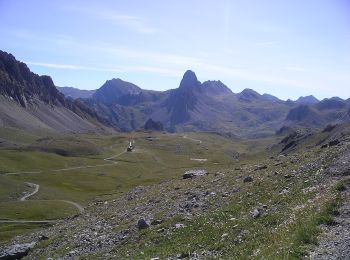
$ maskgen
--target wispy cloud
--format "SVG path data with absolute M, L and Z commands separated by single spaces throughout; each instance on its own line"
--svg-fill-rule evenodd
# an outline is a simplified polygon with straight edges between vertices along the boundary
M 284 68 L 286 69 L 285 70 L 289 71 L 302 72 L 311 72 L 312 70 L 302 67 L 298 66 L 288 66 Z
M 123 15 L 111 12 L 105 11 L 106 12 L 97 13 L 97 15 L 100 19 L 109 21 L 117 25 L 123 26 L 136 32 L 143 34 L 152 34 L 156 32 L 157 30 L 146 23 L 140 17 L 131 15 Z
M 263 82 L 279 86 L 287 86 L 303 88 L 310 84 L 303 80 L 299 80 L 287 75 L 276 75 L 276 73 L 268 73 L 255 67 L 250 67 L 242 68 L 232 65 L 224 64 L 220 65 L 212 59 L 194 56 L 188 56 L 172 53 L 167 53 L 141 50 L 128 47 L 118 46 L 108 44 L 100 42 L 93 44 L 87 44 L 76 41 L 70 37 L 62 37 L 60 36 L 57 41 L 59 45 L 63 45 L 69 49 L 78 49 L 81 51 L 90 53 L 93 52 L 103 60 L 106 57 L 115 59 L 122 58 L 128 60 L 128 64 L 120 65 L 102 63 L 100 64 L 96 63 L 92 66 L 69 64 L 63 64 L 39 62 L 29 61 L 28 64 L 32 65 L 58 69 L 81 70 L 87 70 L 122 73 L 123 72 L 141 72 L 159 74 L 171 77 L 181 77 L 182 73 L 187 69 L 193 69 L 199 74 L 206 75 L 207 78 L 232 80 L 236 79 L 248 81 Z M 307 70 L 296 66 L 287 66 L 285 69 L 297 71 L 305 71 Z M 56 42 L 54 37 L 50 37 L 51 44 Z
M 259 41 L 261 42 L 257 41 L 259 42 L 255 42 L 251 44 L 258 47 L 262 47 L 275 46 L 279 44 L 279 42 L 277 41 Z
M 40 62 L 39 62 L 25 61 L 26 64 L 31 65 L 42 67 L 60 69 L 77 70 L 97 70 L 97 68 L 84 66 L 67 64 L 48 63 Z
M 183 71 L 174 69 L 169 69 L 160 67 L 144 66 L 125 66 L 122 68 L 112 66 L 108 67 L 109 66 L 94 67 L 78 65 L 68 64 L 51 63 L 39 62 L 25 61 L 26 64 L 36 66 L 48 68 L 58 69 L 71 70 L 81 70 L 94 71 L 111 72 L 115 72 L 119 73 L 124 72 L 146 72 L 160 74 L 164 74 L 164 75 L 177 77 L 183 73 Z
M 142 17 L 135 15 L 131 14 L 127 14 L 116 12 L 98 7 L 94 8 L 89 8 L 70 6 L 66 6 L 62 9 L 69 11 L 77 12 L 85 15 L 91 18 L 109 22 L 117 26 L 123 27 L 132 31 L 142 34 L 152 34 L 158 31 L 158 30 L 147 23 Z

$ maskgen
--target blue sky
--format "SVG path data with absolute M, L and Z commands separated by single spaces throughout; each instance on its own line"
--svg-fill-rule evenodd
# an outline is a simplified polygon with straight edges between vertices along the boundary
M 350 0 L 251 0 L 247 1 L 211 0 L 181 0 L 173 1 L 149 0 L 145 1 L 139 0 L 70 1 L 66 0 L 55 1 L 39 0 L 0 0 L 0 49 L 12 53 L 18 59 L 27 63 L 34 73 L 50 75 L 57 86 L 72 86 L 84 89 L 97 89 L 108 79 L 119 77 L 147 89 L 163 90 L 177 87 L 184 72 L 188 69 L 194 70 L 200 81 L 211 80 L 221 80 L 235 92 L 239 92 L 245 88 L 252 88 L 261 93 L 270 93 L 284 99 L 313 94 L 319 98 L 338 96 L 345 98 L 350 97 Z

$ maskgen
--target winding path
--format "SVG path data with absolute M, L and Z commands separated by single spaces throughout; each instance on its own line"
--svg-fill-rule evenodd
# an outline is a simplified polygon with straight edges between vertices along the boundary
M 40 188 L 40 185 L 38 184 L 27 182 L 26 183 L 27 185 L 34 188 L 34 191 L 30 193 L 25 195 L 18 200 L 23 201 L 24 201 L 38 192 Z M 72 205 L 78 209 L 79 213 L 83 213 L 84 211 L 84 207 L 83 207 L 79 204 L 75 202 L 67 200 L 58 200 L 56 201 L 61 201 Z M 20 221 L 14 220 L 15 223 L 22 222 Z M 31 223 L 31 221 L 24 221 L 27 223 Z M 46 220 L 43 222 L 47 222 Z M 32 222 L 35 223 L 37 222 Z M 2 221 L 1 223 L 3 223 Z
M 183 138 L 191 140 L 195 142 L 198 142 L 200 145 L 202 142 L 202 140 L 196 139 L 191 138 L 186 136 L 185 134 L 183 137 Z
M 109 163 L 103 164 L 102 164 L 83 166 L 74 167 L 57 169 L 55 170 L 50 170 L 48 171 L 58 172 L 67 171 L 77 169 L 81 169 L 101 167 L 110 166 L 117 164 L 118 162 L 112 160 L 126 153 L 126 151 L 125 151 L 110 157 L 102 159 L 107 162 Z M 8 223 L 19 224 L 44 224 L 55 223 L 58 221 L 56 220 L 0 220 L 0 223 L 4 224 Z M 25 195 L 18 200 L 23 201 L 25 201 L 30 197 L 34 195 L 39 191 L 41 185 L 33 183 L 27 182 L 26 183 L 26 184 L 35 189 L 30 193 Z M 72 205 L 77 208 L 80 214 L 84 212 L 84 207 L 77 203 L 72 201 L 66 200 L 58 200 L 56 201 L 61 201 Z M 5 175 L 14 175 L 26 173 L 41 173 L 44 171 L 26 171 L 22 172 L 17 172 L 2 174 Z
M 68 171 L 72 170 L 81 169 L 93 168 L 111 166 L 119 163 L 112 160 L 120 156 L 125 153 L 125 151 L 111 157 L 105 158 L 102 160 L 109 162 L 108 164 L 101 164 L 93 165 L 81 166 L 64 168 L 52 170 L 48 170 L 46 171 L 57 172 Z M 15 175 L 29 173 L 41 173 L 45 171 L 24 171 L 22 172 L 18 172 L 6 173 L 2 175 L 4 176 L 11 175 Z
M 27 194 L 20 198 L 20 201 L 24 201 L 31 196 L 35 194 L 39 191 L 40 185 L 38 184 L 27 182 L 25 183 L 30 187 L 34 188 L 34 191 L 28 194 Z
M 80 214 L 84 212 L 84 207 L 83 207 L 79 204 L 75 202 L 67 200 L 58 200 L 64 202 L 65 202 L 74 206 L 78 209 Z

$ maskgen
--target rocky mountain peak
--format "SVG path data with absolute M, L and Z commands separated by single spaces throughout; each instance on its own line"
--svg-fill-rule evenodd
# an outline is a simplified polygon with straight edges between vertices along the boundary
M 209 94 L 217 95 L 220 94 L 225 94 L 232 93 L 232 91 L 224 84 L 219 80 L 220 81 L 206 81 L 202 83 L 202 89 Z
M 191 88 L 200 86 L 201 83 L 198 80 L 195 73 L 193 71 L 189 70 L 187 70 L 184 75 L 182 79 L 180 84 L 180 88 Z
M 251 101 L 260 97 L 260 94 L 252 89 L 249 89 L 247 88 L 245 89 L 241 92 L 238 94 L 238 96 L 241 100 L 250 101 Z
M 312 95 L 308 95 L 310 96 L 303 96 L 299 97 L 296 101 L 296 103 L 303 104 L 315 104 L 319 102 L 319 100 Z
M 128 96 L 137 95 L 141 93 L 142 89 L 139 87 L 129 82 L 124 81 L 118 78 L 117 79 L 113 78 L 114 79 L 108 80 L 98 89 L 96 91 L 92 96 L 94 100 L 108 104 L 111 104 L 118 103 L 122 97 Z

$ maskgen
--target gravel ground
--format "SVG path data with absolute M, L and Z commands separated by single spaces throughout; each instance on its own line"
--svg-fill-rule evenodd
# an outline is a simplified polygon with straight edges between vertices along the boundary
M 339 210 L 339 216 L 335 217 L 336 225 L 330 226 L 324 226 L 324 235 L 320 238 L 318 247 L 310 254 L 310 259 L 328 259 L 350 259 L 350 185 L 346 184 L 346 190 L 342 194 L 342 204 Z M 336 178 L 346 175 L 350 175 L 350 151 L 346 151 L 330 168 L 330 173 Z

